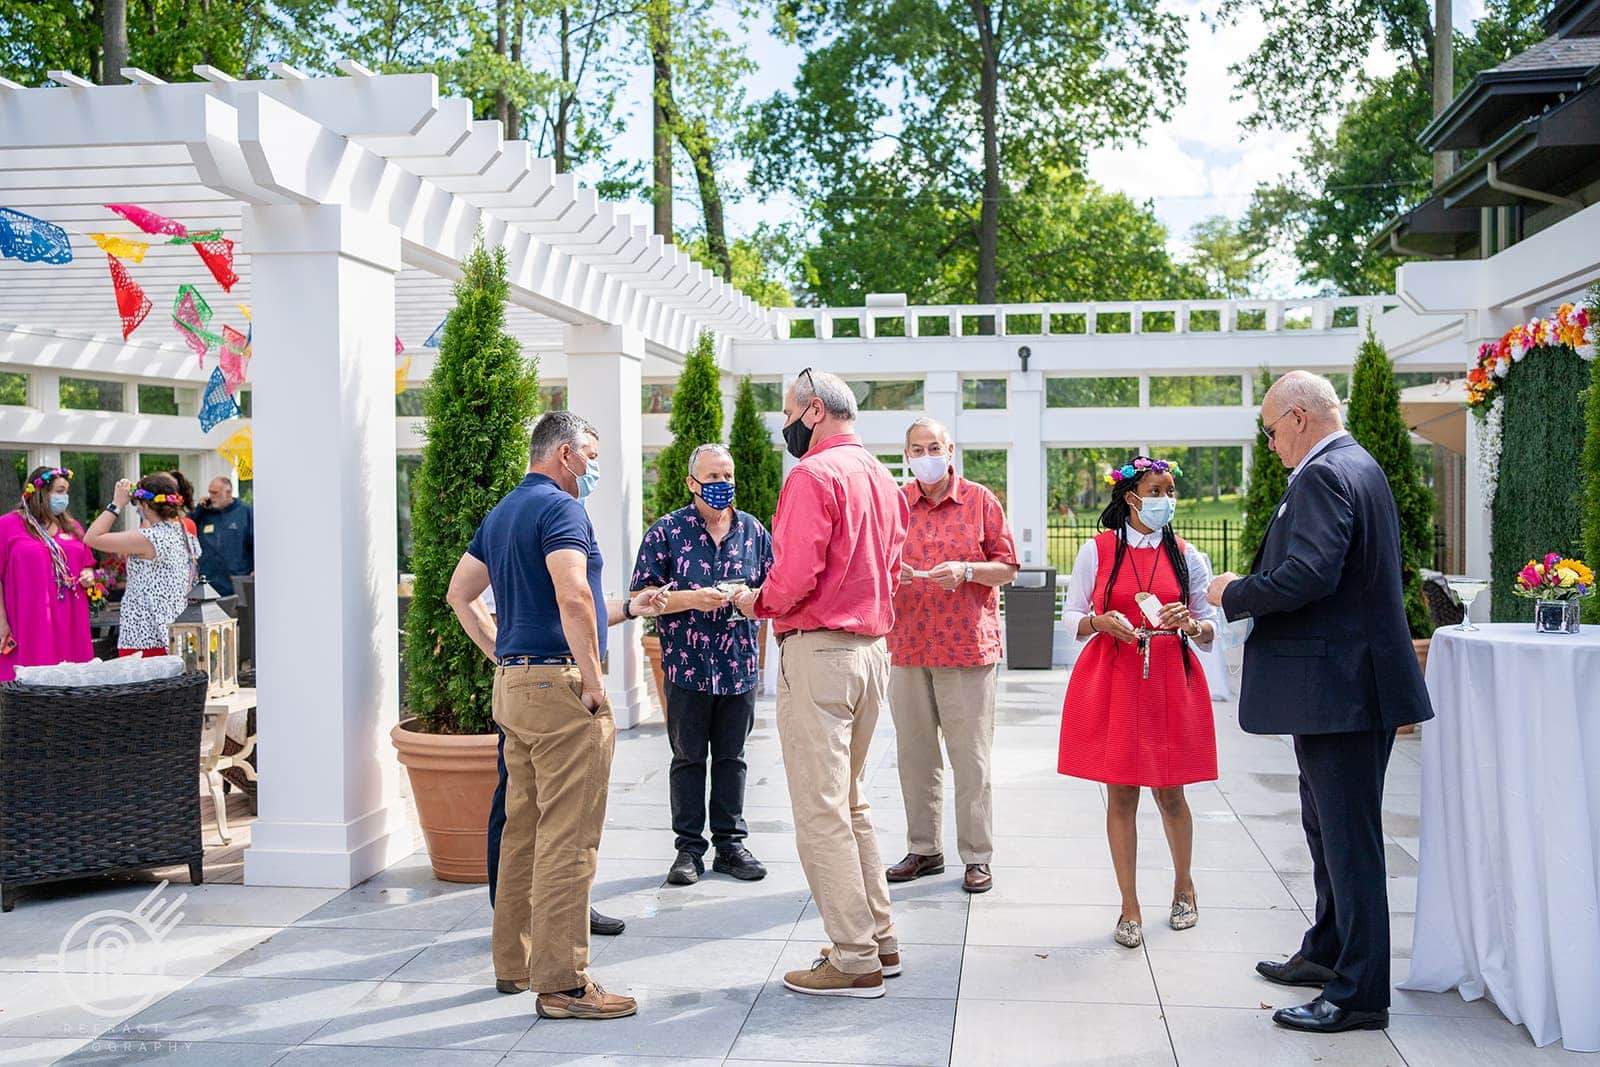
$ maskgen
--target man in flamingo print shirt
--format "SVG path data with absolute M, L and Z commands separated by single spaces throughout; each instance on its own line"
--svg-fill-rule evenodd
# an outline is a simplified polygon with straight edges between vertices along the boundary
M 896 731 L 897 762 L 907 816 L 908 855 L 886 871 L 889 882 L 905 882 L 944 871 L 941 825 L 944 757 L 940 750 L 941 733 L 955 780 L 958 855 L 965 866 L 963 889 L 974 894 L 992 889 L 992 831 L 991 766 L 997 667 L 1001 651 L 997 588 L 1013 580 L 1018 569 L 1013 539 L 1000 502 L 989 489 L 961 478 L 953 469 L 953 447 L 947 428 L 931 418 L 918 418 L 907 431 L 905 453 L 915 479 L 903 488 L 910 514 L 899 587 L 895 595 L 895 627 L 887 637 L 891 662 L 889 700 Z
M 733 459 L 721 444 L 703 444 L 691 453 L 686 480 L 692 502 L 656 521 L 642 540 L 631 584 L 636 589 L 674 585 L 657 623 L 666 693 L 667 730 L 672 752 L 670 791 L 676 855 L 667 875 L 670 885 L 693 885 L 705 871 L 708 752 L 710 785 L 709 823 L 716 855 L 712 869 L 741 880 L 760 880 L 767 871 L 745 845 L 747 827 L 743 815 L 746 740 L 753 726 L 759 655 L 756 622 L 735 612 L 719 584 L 758 588 L 765 580 L 773 560 L 769 533 L 755 517 L 733 507 L 736 486 Z

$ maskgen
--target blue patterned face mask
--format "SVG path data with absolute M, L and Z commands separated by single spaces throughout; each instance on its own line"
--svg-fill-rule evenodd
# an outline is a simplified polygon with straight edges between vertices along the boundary
M 733 502 L 736 490 L 735 483 L 731 482 L 701 482 L 695 479 L 700 488 L 700 497 L 708 506 L 715 510 L 721 510 L 730 507 Z

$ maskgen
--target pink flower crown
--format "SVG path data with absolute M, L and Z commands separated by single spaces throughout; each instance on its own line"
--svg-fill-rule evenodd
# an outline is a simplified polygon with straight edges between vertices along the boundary
M 25 498 L 30 497 L 37 491 L 46 487 L 58 478 L 63 478 L 69 481 L 73 478 L 73 473 L 70 469 L 62 468 L 52 468 L 22 487 L 22 494 Z
M 135 489 L 132 494 L 133 498 L 139 500 L 157 504 L 167 503 L 181 506 L 185 501 L 180 494 L 157 494 L 145 489 Z
M 1130 463 L 1118 468 L 1113 468 L 1104 475 L 1104 483 L 1108 486 L 1115 486 L 1121 481 L 1132 479 L 1147 471 L 1153 471 L 1159 473 L 1172 473 L 1175 477 L 1182 474 L 1181 468 L 1176 462 L 1145 457 L 1137 457 Z

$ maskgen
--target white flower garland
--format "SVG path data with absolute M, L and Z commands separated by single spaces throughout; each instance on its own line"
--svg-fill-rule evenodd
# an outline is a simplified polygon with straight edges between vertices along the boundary
M 1492 507 L 1496 494 L 1502 446 L 1502 432 L 1505 398 L 1501 395 L 1495 398 L 1482 418 L 1479 426 L 1477 460 L 1479 477 L 1484 488 L 1486 506 Z

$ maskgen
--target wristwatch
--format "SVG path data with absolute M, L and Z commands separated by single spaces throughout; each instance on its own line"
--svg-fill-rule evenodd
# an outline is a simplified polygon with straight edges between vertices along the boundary
M 104 506 L 103 510 L 115 516 L 120 516 L 120 507 L 113 502 Z
M 965 564 L 964 577 L 964 582 L 969 582 L 973 581 L 974 575 L 974 569 L 971 563 Z
M 631 598 L 626 595 L 622 599 L 622 612 L 625 620 L 632 620 L 637 617 L 631 611 Z

